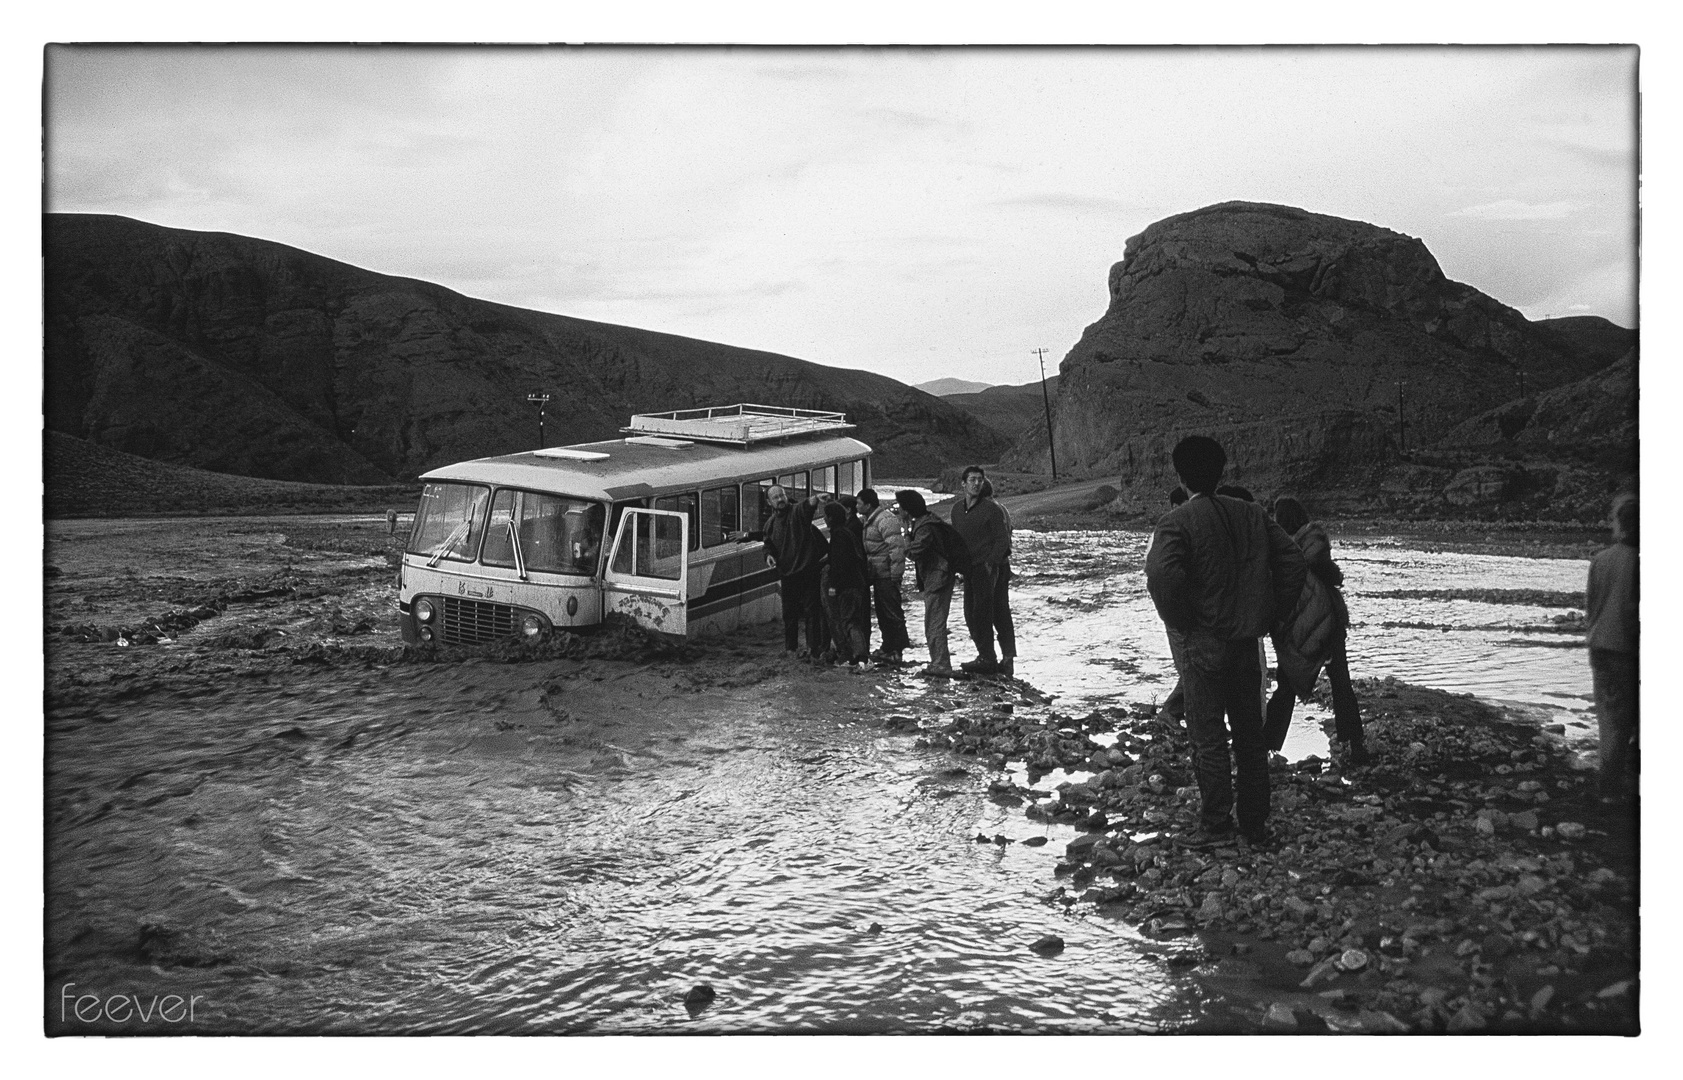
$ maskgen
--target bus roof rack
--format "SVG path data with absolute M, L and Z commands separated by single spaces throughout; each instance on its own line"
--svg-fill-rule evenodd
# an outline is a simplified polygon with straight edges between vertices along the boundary
M 624 434 L 677 436 L 698 441 L 744 446 L 796 436 L 851 430 L 856 426 L 846 422 L 846 413 L 752 404 L 738 404 L 659 413 L 632 415 L 629 426 L 620 429 Z

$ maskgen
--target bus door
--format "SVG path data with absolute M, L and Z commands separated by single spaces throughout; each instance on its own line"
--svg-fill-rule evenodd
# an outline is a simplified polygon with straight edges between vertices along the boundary
M 603 582 L 603 612 L 621 612 L 646 629 L 684 637 L 687 630 L 688 543 L 689 521 L 686 514 L 670 511 L 627 507 L 621 516 Z

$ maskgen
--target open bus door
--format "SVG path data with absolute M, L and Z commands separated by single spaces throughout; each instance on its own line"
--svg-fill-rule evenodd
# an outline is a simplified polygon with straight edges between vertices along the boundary
M 688 543 L 689 520 L 686 514 L 671 511 L 629 507 L 622 514 L 603 581 L 603 613 L 619 612 L 649 630 L 683 637 L 687 631 Z

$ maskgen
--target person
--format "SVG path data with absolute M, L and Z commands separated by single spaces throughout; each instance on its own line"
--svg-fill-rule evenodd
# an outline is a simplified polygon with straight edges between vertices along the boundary
M 394 535 L 396 528 L 398 516 L 396 510 L 389 507 L 385 514 L 388 527 L 388 535 Z
M 904 651 L 910 648 L 903 608 L 902 589 L 905 561 L 905 541 L 898 516 L 890 508 L 882 506 L 876 490 L 867 488 L 860 491 L 857 497 L 862 514 L 862 541 L 869 565 L 872 597 L 881 644 L 878 652 L 872 654 L 873 658 L 893 663 L 902 663 Z
M 1266 650 L 1263 637 L 1258 637 L 1257 642 L 1259 680 L 1256 689 L 1260 707 L 1266 712 L 1268 698 Z M 1239 485 L 1223 484 L 1217 488 L 1215 494 L 1240 499 L 1246 502 L 1256 503 L 1254 495 L 1247 489 Z
M 1636 494 L 1627 492 L 1616 497 L 1612 505 L 1611 520 L 1614 543 L 1594 556 L 1589 570 L 1586 600 L 1586 626 L 1598 727 L 1600 793 L 1604 800 L 1623 803 L 1636 797 L 1639 772 L 1638 558 L 1638 504 Z
M 921 493 L 910 489 L 896 492 L 896 502 L 910 529 L 904 556 L 914 564 L 914 583 L 924 603 L 925 637 L 931 660 L 920 674 L 935 677 L 953 676 L 949 649 L 947 624 L 955 582 L 968 559 L 962 539 L 951 525 L 929 511 Z
M 841 502 L 825 502 L 824 507 L 825 522 L 829 528 L 828 557 L 821 574 L 821 587 L 828 623 L 831 628 L 838 662 L 869 667 L 868 635 L 859 613 L 867 606 L 869 580 L 866 556 L 860 538 L 845 521 L 850 515 Z
M 1005 520 L 1006 546 L 1000 572 L 1001 580 L 997 588 L 997 603 L 994 611 L 995 621 L 1001 644 L 1000 673 L 1014 679 L 1015 639 L 1014 622 L 1010 607 L 1008 585 L 1015 575 L 1010 565 L 1014 528 L 1010 512 L 1003 504 L 995 502 Z M 990 479 L 984 479 L 981 491 L 982 497 L 991 501 L 994 497 L 994 489 Z M 1006 641 L 1010 642 L 1009 652 L 1005 646 Z
M 1303 587 L 1307 567 L 1300 549 L 1256 503 L 1216 494 L 1227 458 L 1216 440 L 1196 435 L 1183 438 L 1172 451 L 1173 466 L 1192 497 L 1159 521 L 1146 562 L 1147 588 L 1164 623 L 1184 633 L 1186 722 L 1200 797 L 1200 828 L 1183 841 L 1192 847 L 1222 843 L 1233 835 L 1236 809 L 1238 832 L 1254 845 L 1268 844 L 1269 788 L 1267 753 L 1262 741 L 1262 708 L 1256 689 L 1260 681 L 1256 641 L 1273 626 L 1277 613 L 1289 611 Z M 1238 775 L 1236 807 L 1231 769 L 1236 763 Z
M 729 535 L 735 541 L 764 541 L 769 564 L 778 569 L 786 652 L 798 657 L 804 654 L 799 649 L 800 631 L 804 625 L 807 645 L 804 655 L 817 656 L 825 650 L 821 628 L 820 567 L 829 543 L 811 522 L 819 500 L 813 496 L 794 504 L 780 485 L 771 485 L 765 494 L 772 513 L 760 530 L 739 530 Z
M 964 576 L 964 610 L 966 626 L 978 652 L 977 657 L 960 665 L 963 670 L 976 674 L 1001 674 L 1014 677 L 1015 639 L 1009 612 L 1007 561 L 1010 545 L 1010 527 L 1004 513 L 995 501 L 981 493 L 987 479 L 983 468 L 971 464 L 961 474 L 962 496 L 954 501 L 950 522 L 962 538 L 971 560 L 970 572 Z M 995 651 L 996 632 L 999 649 Z
M 1343 573 L 1331 557 L 1331 543 L 1322 525 L 1311 521 L 1306 510 L 1297 499 L 1284 495 L 1275 500 L 1271 515 L 1302 551 L 1310 572 L 1295 606 L 1276 625 L 1272 634 L 1277 662 L 1277 686 L 1265 709 L 1264 742 L 1270 751 L 1282 748 L 1296 699 L 1309 700 L 1324 664 L 1332 690 L 1336 740 L 1346 745 L 1349 762 L 1359 767 L 1372 763 L 1365 745 L 1360 709 L 1350 678 L 1347 656 L 1348 611 L 1341 593 Z
M 1178 630 L 1165 624 L 1165 630 L 1169 643 L 1172 662 L 1177 675 L 1176 683 L 1159 711 L 1159 716 L 1168 720 L 1177 727 L 1183 725 L 1185 712 L 1184 693 L 1184 635 Z M 1171 510 L 1185 503 L 1190 496 L 1183 485 L 1176 485 L 1168 494 Z

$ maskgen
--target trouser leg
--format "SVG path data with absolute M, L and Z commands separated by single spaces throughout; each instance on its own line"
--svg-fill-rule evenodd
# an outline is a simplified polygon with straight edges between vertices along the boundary
M 1265 749 L 1273 751 L 1281 750 L 1294 711 L 1296 695 L 1282 673 L 1272 696 L 1268 701 L 1263 729 L 1263 741 Z
M 785 578 L 780 581 L 779 588 L 784 633 L 785 649 L 791 652 L 798 650 L 800 628 L 804 612 L 804 606 L 798 578 Z
M 977 566 L 965 577 L 963 601 L 965 621 L 969 633 L 976 647 L 979 659 L 993 661 L 997 659 L 994 646 L 994 634 L 992 618 L 992 569 L 986 566 Z
M 1183 680 L 1186 708 L 1185 721 L 1192 748 L 1193 765 L 1200 795 L 1200 817 L 1205 828 L 1223 828 L 1230 822 L 1233 800 L 1228 732 L 1222 718 L 1226 710 L 1226 643 L 1208 635 L 1195 633 L 1187 636 L 1185 644 L 1186 667 Z
M 873 599 L 883 650 L 888 653 L 899 653 L 909 648 L 910 644 L 902 602 L 900 584 L 896 581 L 878 580 L 872 583 Z
M 1184 671 L 1185 667 L 1184 645 L 1185 636 L 1182 632 L 1172 628 L 1165 627 L 1177 679 L 1174 687 L 1163 704 L 1163 709 L 1176 719 L 1184 719 L 1185 711 Z
M 947 641 L 948 635 L 947 625 L 953 589 L 949 587 L 924 594 L 925 614 L 925 635 L 932 668 L 947 668 L 952 665 Z
M 1349 671 L 1345 640 L 1340 640 L 1326 666 L 1333 699 L 1336 739 L 1350 743 L 1354 746 L 1365 742 L 1359 704 L 1354 691 Z
M 1010 609 L 1009 594 L 1010 571 L 1008 563 L 1001 563 L 996 569 L 993 585 L 992 598 L 993 624 L 998 636 L 999 651 L 1001 658 L 1011 658 L 1016 656 L 1014 625 Z
M 1229 691 L 1227 710 L 1234 760 L 1237 770 L 1237 823 L 1242 831 L 1251 832 L 1262 828 L 1269 816 L 1270 785 L 1267 767 L 1267 752 L 1262 739 L 1263 711 L 1258 687 L 1262 676 L 1255 642 L 1236 642 L 1229 657 L 1227 686 Z
M 1620 797 L 1635 793 L 1638 773 L 1638 708 L 1639 674 L 1636 654 L 1619 653 L 1604 649 L 1591 649 L 1591 661 L 1594 693 L 1597 716 L 1600 764 L 1599 781 L 1601 795 Z

